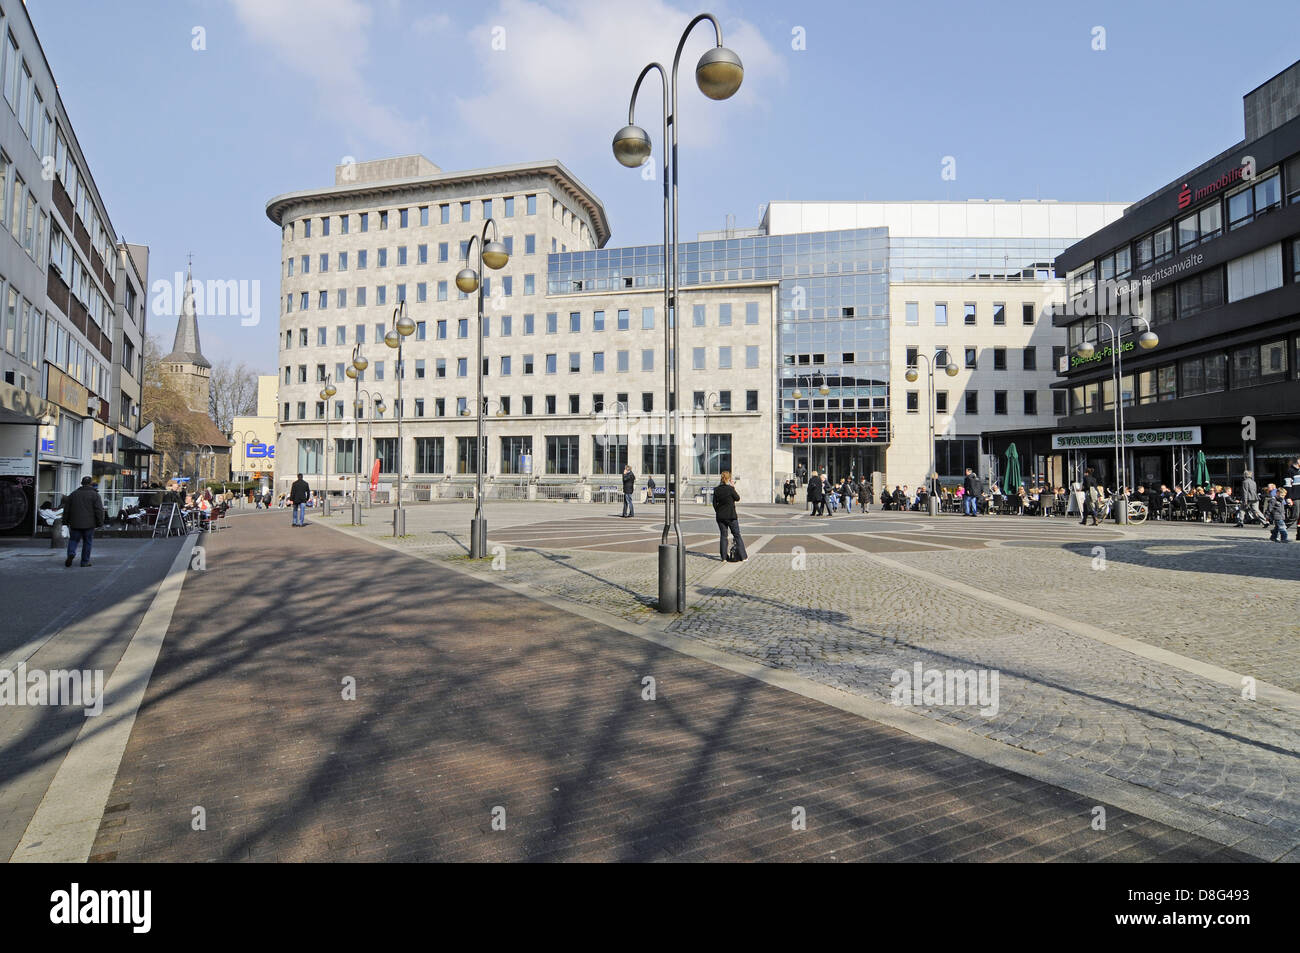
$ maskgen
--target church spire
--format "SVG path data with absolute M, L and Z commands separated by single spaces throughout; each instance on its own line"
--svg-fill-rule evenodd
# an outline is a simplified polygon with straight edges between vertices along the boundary
M 184 289 L 182 311 L 177 323 L 173 349 L 163 360 L 168 363 L 191 364 L 206 368 L 212 367 L 201 351 L 192 277 L 192 266 L 188 264 Z

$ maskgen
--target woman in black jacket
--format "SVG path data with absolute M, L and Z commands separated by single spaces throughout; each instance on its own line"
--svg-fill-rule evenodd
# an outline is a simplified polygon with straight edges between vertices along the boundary
M 735 505 L 740 499 L 738 492 L 731 485 L 731 474 L 729 470 L 721 473 L 719 485 L 713 491 L 713 506 L 715 510 L 715 517 L 720 533 L 720 560 L 727 561 L 728 556 L 728 531 L 734 540 L 739 561 L 743 562 L 748 558 L 740 531 Z

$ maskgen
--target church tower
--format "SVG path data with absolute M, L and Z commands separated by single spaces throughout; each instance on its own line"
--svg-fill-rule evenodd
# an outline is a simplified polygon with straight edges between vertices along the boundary
M 188 408 L 207 416 L 209 412 L 211 365 L 201 352 L 191 270 L 187 268 L 182 311 L 177 324 L 172 351 L 162 359 L 162 370 L 185 397 Z

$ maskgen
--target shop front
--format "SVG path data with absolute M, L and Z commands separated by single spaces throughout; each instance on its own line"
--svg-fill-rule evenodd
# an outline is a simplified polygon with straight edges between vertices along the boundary
M 1203 450 L 1202 426 L 1192 426 L 1128 430 L 1124 431 L 1119 454 L 1115 430 L 1052 434 L 1051 449 L 1065 458 L 1065 469 L 1071 483 L 1081 481 L 1086 468 L 1092 468 L 1098 483 L 1111 489 L 1117 485 L 1117 473 L 1122 470 L 1128 487 L 1169 485 L 1197 485 L 1198 454 Z M 1201 483 L 1206 482 L 1202 472 Z

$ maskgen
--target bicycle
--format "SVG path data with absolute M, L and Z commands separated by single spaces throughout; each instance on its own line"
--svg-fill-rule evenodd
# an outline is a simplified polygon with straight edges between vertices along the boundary
M 1149 514 L 1149 509 L 1147 504 L 1137 501 L 1129 501 L 1128 506 L 1128 522 L 1139 524 L 1145 522 Z M 1099 523 L 1109 519 L 1113 510 L 1113 498 L 1107 498 L 1103 500 L 1098 500 L 1096 507 L 1096 518 Z

